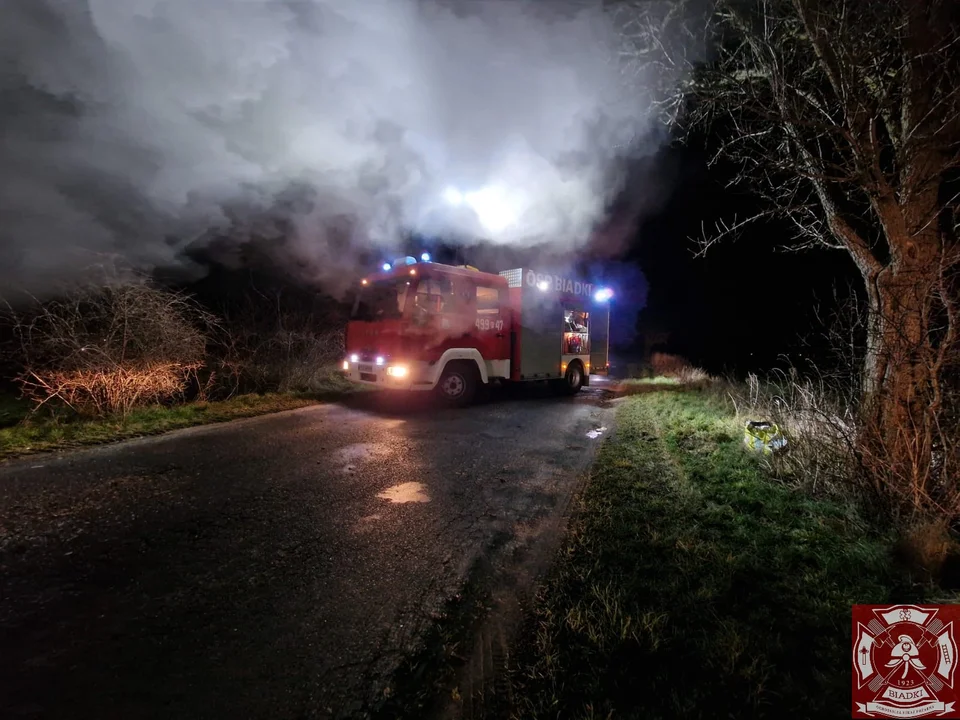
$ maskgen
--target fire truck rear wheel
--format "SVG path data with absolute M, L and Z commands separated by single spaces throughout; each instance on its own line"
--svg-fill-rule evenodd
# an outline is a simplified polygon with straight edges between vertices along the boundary
M 573 362 L 567 369 L 564 378 L 555 382 L 555 389 L 562 394 L 573 395 L 579 392 L 583 386 L 584 373 L 581 365 L 577 362 Z
M 463 406 L 472 402 L 476 394 L 479 381 L 479 374 L 475 364 L 470 362 L 452 362 L 446 366 L 436 387 L 437 395 L 444 403 L 457 406 Z

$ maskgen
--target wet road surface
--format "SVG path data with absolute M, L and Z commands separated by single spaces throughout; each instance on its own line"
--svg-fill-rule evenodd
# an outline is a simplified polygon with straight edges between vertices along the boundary
M 591 387 L 575 398 L 497 396 L 489 402 L 463 410 L 385 407 L 368 394 L 344 406 L 332 404 L 74 453 L 40 456 L 0 465 L 0 718 L 318 718 L 363 716 L 446 601 L 458 591 L 475 562 L 535 533 L 539 522 L 560 514 L 599 441 L 587 433 L 611 422 L 598 390 Z

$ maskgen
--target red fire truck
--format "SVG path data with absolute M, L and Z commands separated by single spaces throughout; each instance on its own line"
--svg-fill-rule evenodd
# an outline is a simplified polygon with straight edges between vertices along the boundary
M 346 354 L 342 370 L 352 381 L 386 389 L 435 392 L 443 401 L 458 405 L 470 403 L 479 388 L 491 382 L 549 381 L 560 392 L 573 394 L 589 383 L 591 374 L 604 374 L 608 367 L 609 303 L 613 292 L 579 279 L 522 268 L 491 274 L 466 265 L 456 266 L 433 263 L 425 253 L 419 262 L 415 257 L 402 257 L 361 281 L 346 334 Z

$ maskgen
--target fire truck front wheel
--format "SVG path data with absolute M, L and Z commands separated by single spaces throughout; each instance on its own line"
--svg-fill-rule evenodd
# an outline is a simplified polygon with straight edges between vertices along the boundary
M 458 406 L 468 405 L 475 397 L 479 381 L 479 373 L 475 364 L 471 362 L 450 362 L 445 368 L 436 387 L 436 392 L 441 401 L 447 404 Z

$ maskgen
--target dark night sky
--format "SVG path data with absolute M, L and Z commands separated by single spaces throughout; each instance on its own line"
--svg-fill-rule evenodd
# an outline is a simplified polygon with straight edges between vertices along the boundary
M 802 346 L 799 338 L 815 339 L 821 331 L 815 307 L 829 315 L 834 288 L 843 293 L 858 279 L 850 258 L 838 251 L 784 252 L 777 243 L 790 229 L 771 223 L 755 225 L 738 237 L 712 247 L 704 258 L 694 257 L 694 244 L 690 238 L 701 235 L 701 227 L 713 228 L 718 218 L 744 217 L 757 209 L 753 198 L 724 188 L 727 177 L 723 169 L 707 168 L 704 151 L 693 144 L 668 150 L 663 161 L 679 165 L 678 182 L 664 209 L 644 222 L 626 260 L 640 264 L 649 286 L 647 302 L 641 315 L 640 332 L 657 329 L 670 333 L 666 350 L 677 353 L 713 371 L 731 370 L 742 371 L 770 369 L 784 353 L 801 365 L 818 349 Z

